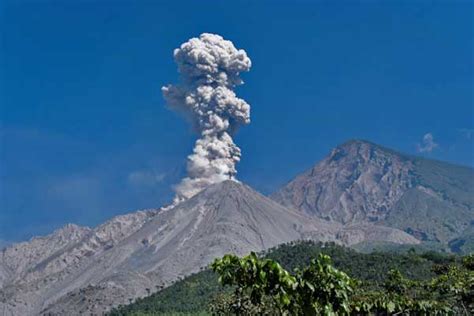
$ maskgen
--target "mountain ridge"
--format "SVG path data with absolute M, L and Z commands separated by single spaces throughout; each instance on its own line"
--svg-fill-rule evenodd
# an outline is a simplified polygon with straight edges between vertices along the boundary
M 301 183 L 295 191 L 289 190 L 288 185 L 270 199 L 242 183 L 231 180 L 212 185 L 196 195 L 172 208 L 144 210 L 118 216 L 94 228 L 67 225 L 50 235 L 11 245 L 0 252 L 0 308 L 7 315 L 57 315 L 85 313 L 102 313 L 111 307 L 148 294 L 157 285 L 166 286 L 178 278 L 197 271 L 215 258 L 230 252 L 242 255 L 251 251 L 261 251 L 279 244 L 297 240 L 330 241 L 347 246 L 377 242 L 400 244 L 418 244 L 422 241 L 443 242 L 447 247 L 467 249 L 474 225 L 462 225 L 472 212 L 470 191 L 465 169 L 447 168 L 442 162 L 413 159 L 372 143 L 353 139 L 338 146 L 322 161 L 306 172 L 288 183 Z M 443 214 L 439 202 L 457 215 L 445 221 L 446 227 L 429 231 L 431 205 L 436 205 L 435 219 L 441 221 Z M 453 234 L 460 226 L 465 233 Z M 303 204 L 295 204 L 295 197 Z M 415 220 L 407 224 L 406 218 Z M 415 217 L 410 210 L 417 210 Z
M 251 251 L 259 251 L 290 241 L 304 239 L 335 242 L 349 245 L 354 241 L 359 241 L 384 238 L 397 243 L 417 243 L 416 239 L 405 233 L 392 228 L 369 225 L 355 225 L 346 228 L 341 225 L 310 217 L 283 206 L 255 191 L 244 184 L 229 180 L 211 186 L 195 196 L 179 204 L 173 209 L 141 211 L 116 217 L 93 229 L 68 226 L 71 230 L 82 232 L 77 239 L 65 246 L 50 245 L 51 251 L 45 253 L 45 257 L 13 273 L 11 267 L 16 247 L 28 247 L 28 243 L 8 247 L 0 254 L 0 270 L 10 271 L 0 289 L 0 310 L 4 310 L 7 315 L 34 315 L 38 314 L 57 315 L 84 313 L 101 313 L 113 306 L 126 303 L 131 299 L 144 296 L 158 284 L 166 285 L 181 277 L 197 271 L 208 264 L 215 258 L 227 253 L 245 254 Z M 36 240 L 57 240 L 51 235 Z M 22 262 L 24 256 L 17 256 L 15 261 Z
M 74 291 L 45 307 L 42 313 L 59 315 L 71 312 L 71 308 L 85 312 L 101 312 L 104 306 L 86 306 L 75 299 L 79 297 L 87 297 L 88 302 L 94 302 L 99 299 L 105 304 L 115 305 L 119 302 L 126 303 L 131 298 L 145 295 L 146 289 L 160 283 L 166 284 L 180 277 L 196 271 L 219 255 L 230 252 L 243 254 L 251 250 L 258 250 L 278 244 L 287 239 L 297 239 L 300 235 L 296 228 L 291 232 L 292 224 L 281 221 L 276 226 L 269 224 L 279 232 L 278 236 L 262 227 L 258 229 L 251 223 L 258 214 L 252 214 L 251 208 L 238 212 L 232 210 L 240 204 L 242 195 L 250 204 L 254 194 L 245 186 L 228 181 L 211 186 L 199 194 L 183 202 L 174 208 L 159 213 L 126 241 L 127 248 L 134 246 L 135 250 L 127 257 L 122 259 L 116 268 L 124 272 L 119 275 L 111 275 L 102 282 L 87 287 L 86 293 L 80 288 Z M 265 199 L 264 209 L 270 204 L 273 210 L 280 207 L 280 221 L 287 209 L 258 194 L 256 199 Z M 114 258 L 114 265 L 120 260 L 111 248 L 112 253 L 107 256 Z M 278 225 L 287 225 L 291 229 L 280 230 Z M 302 220 L 296 222 L 299 226 L 307 224 Z M 117 245 L 118 252 L 122 252 L 123 245 Z M 252 197 L 245 196 L 250 193 Z M 262 209 L 260 213 L 266 213 Z
M 370 222 L 404 230 L 420 240 L 435 242 L 447 247 L 452 240 L 462 237 L 463 231 L 470 236 L 469 230 L 474 218 L 474 169 L 467 167 L 404 154 L 364 140 L 350 140 L 336 147 L 329 155 L 309 169 L 300 174 L 269 196 L 287 207 L 295 208 L 309 215 L 345 224 Z

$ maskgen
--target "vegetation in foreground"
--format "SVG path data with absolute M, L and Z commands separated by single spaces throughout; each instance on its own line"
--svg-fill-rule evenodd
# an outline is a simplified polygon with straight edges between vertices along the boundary
M 227 255 L 215 261 L 211 270 L 205 270 L 177 282 L 171 286 L 129 305 L 120 307 L 112 311 L 110 315 L 207 315 L 211 314 L 226 315 L 276 314 L 285 315 L 307 314 L 336 315 L 385 315 L 390 314 L 435 315 L 468 315 L 473 312 L 474 282 L 474 256 L 459 257 L 433 252 L 418 253 L 413 250 L 403 253 L 393 253 L 377 252 L 365 254 L 333 244 L 327 244 L 305 241 L 283 245 L 262 254 L 262 259 L 253 254 L 243 258 Z M 220 286 L 218 278 L 224 286 Z
M 307 267 L 290 273 L 274 260 L 258 258 L 254 252 L 242 259 L 234 255 L 227 255 L 212 264 L 212 269 L 218 273 L 220 283 L 235 287 L 234 293 L 218 296 L 210 305 L 210 312 L 215 315 L 384 315 L 470 315 L 474 310 L 474 256 L 466 256 L 460 265 L 453 264 L 439 268 L 437 276 L 429 280 L 420 281 L 407 279 L 397 270 L 390 270 L 384 283 L 377 287 L 366 284 L 333 267 L 330 257 L 321 253 L 317 259 L 313 259 Z

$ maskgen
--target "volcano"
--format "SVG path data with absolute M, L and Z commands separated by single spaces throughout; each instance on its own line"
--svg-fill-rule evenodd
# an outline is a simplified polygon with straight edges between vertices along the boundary
M 310 216 L 279 204 L 239 182 L 229 180 L 212 185 L 193 197 L 168 210 L 155 210 L 141 211 L 117 217 L 94 229 L 70 225 L 48 236 L 38 238 L 6 248 L 0 256 L 1 296 L 0 309 L 4 310 L 6 315 L 35 315 L 39 313 L 51 315 L 99 314 L 119 304 L 124 304 L 138 297 L 142 297 L 155 290 L 157 286 L 165 286 L 182 277 L 198 271 L 216 258 L 228 253 L 241 255 L 254 251 L 261 251 L 283 243 L 301 239 L 335 242 L 348 245 L 366 240 L 386 240 L 402 243 L 418 243 L 416 239 L 404 232 L 391 228 L 369 225 L 358 225 L 346 226 Z

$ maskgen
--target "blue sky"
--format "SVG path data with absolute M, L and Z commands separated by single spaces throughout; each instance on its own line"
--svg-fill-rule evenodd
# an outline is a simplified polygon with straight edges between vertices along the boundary
M 165 108 L 159 87 L 179 80 L 171 51 L 186 40 L 203 32 L 218 33 L 247 51 L 253 63 L 252 70 L 242 76 L 245 82 L 236 92 L 252 106 L 252 123 L 242 128 L 234 139 L 244 154 L 238 167 L 239 178 L 264 193 L 269 193 L 325 156 L 335 146 L 351 138 L 363 138 L 403 152 L 474 166 L 473 69 L 473 3 L 469 1 L 130 1 L 3 0 L 0 5 L 0 241 L 20 240 L 48 232 L 68 222 L 94 226 L 114 215 L 137 209 L 159 207 L 172 197 L 171 186 L 183 176 L 186 157 L 191 151 L 195 136 L 182 118 Z

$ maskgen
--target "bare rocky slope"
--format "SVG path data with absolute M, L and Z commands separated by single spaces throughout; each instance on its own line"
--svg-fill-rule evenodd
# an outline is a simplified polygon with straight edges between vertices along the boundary
M 181 277 L 197 271 L 208 264 L 215 258 L 230 252 L 241 255 L 253 251 L 259 251 L 286 242 L 299 239 L 310 239 L 335 242 L 348 245 L 366 240 L 383 240 L 400 243 L 418 243 L 417 239 L 402 231 L 369 223 L 358 223 L 346 225 L 310 217 L 282 206 L 242 184 L 234 181 L 226 181 L 209 188 L 172 209 L 164 211 L 151 210 L 138 212 L 116 217 L 94 229 L 69 225 L 45 237 L 36 238 L 28 242 L 13 245 L 3 250 L 0 256 L 0 315 L 59 315 L 100 314 L 111 307 L 145 295 L 160 285 L 166 285 Z
M 425 242 L 438 243 L 455 251 L 472 248 L 472 232 L 474 225 L 474 169 L 402 154 L 366 141 L 355 140 L 346 143 L 334 149 L 325 159 L 297 177 L 271 196 L 276 201 L 288 207 L 295 208 L 311 216 L 346 225 L 373 223 L 400 229 Z

